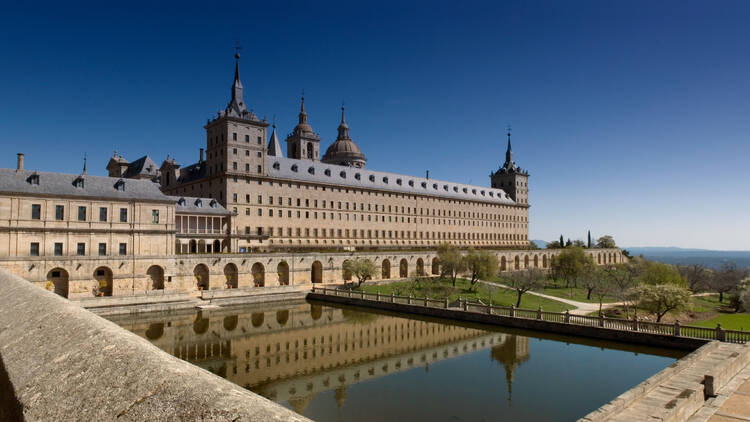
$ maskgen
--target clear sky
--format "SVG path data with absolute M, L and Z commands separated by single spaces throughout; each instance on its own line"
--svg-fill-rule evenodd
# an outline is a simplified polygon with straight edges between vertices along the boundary
M 506 125 L 512 125 L 515 160 L 530 172 L 530 239 L 582 238 L 611 233 L 620 245 L 701 247 L 717 249 L 750 249 L 750 1 L 530 1 L 513 2 L 248 2 L 121 2 L 111 9 L 96 3 L 5 2 L 0 15 L 0 167 L 15 167 L 15 152 L 25 152 L 27 168 L 75 173 L 80 171 L 84 152 L 89 156 L 89 172 L 100 175 L 115 148 L 131 161 L 147 153 L 159 163 L 170 153 L 183 165 L 195 162 L 206 139 L 202 125 L 229 101 L 235 40 L 242 44 L 241 74 L 247 103 L 259 116 L 276 117 L 283 136 L 296 125 L 300 93 L 304 89 L 310 124 L 323 137 L 323 149 L 335 139 L 342 100 L 346 103 L 351 136 L 367 155 L 369 168 L 422 176 L 428 168 L 432 178 L 489 186 L 489 174 L 504 161 Z

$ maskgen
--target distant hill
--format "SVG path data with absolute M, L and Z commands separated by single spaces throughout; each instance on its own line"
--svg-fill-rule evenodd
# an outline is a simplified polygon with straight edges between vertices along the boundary
M 531 240 L 531 242 L 537 245 L 537 247 L 544 249 L 547 246 L 548 242 L 543 240 Z
M 740 267 L 750 267 L 750 251 L 723 251 L 703 249 L 694 249 L 671 247 L 622 247 L 629 251 L 632 256 L 637 256 L 642 255 L 646 258 L 652 260 L 672 264 L 690 265 L 691 264 L 699 264 L 714 268 L 718 268 L 727 262 L 733 262 Z

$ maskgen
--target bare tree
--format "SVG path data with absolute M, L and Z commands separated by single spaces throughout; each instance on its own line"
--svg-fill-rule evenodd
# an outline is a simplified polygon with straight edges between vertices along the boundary
M 522 296 L 525 293 L 531 290 L 542 288 L 546 279 L 546 275 L 539 268 L 531 268 L 511 273 L 505 277 L 507 284 L 515 289 L 517 294 L 517 298 L 516 307 L 520 307 Z
M 734 290 L 745 276 L 745 272 L 737 268 L 735 263 L 725 263 L 720 270 L 714 272 L 713 276 L 708 279 L 708 286 L 710 290 L 719 293 L 719 301 L 723 302 L 724 294 Z
M 712 275 L 711 271 L 703 265 L 699 264 L 693 264 L 689 265 L 680 265 L 677 267 L 680 274 L 686 281 L 689 289 L 694 292 L 707 288 L 709 283 L 708 280 Z
M 624 302 L 625 306 L 626 318 L 629 318 L 629 313 L 630 307 L 633 303 L 633 297 L 629 294 L 630 290 L 636 286 L 641 266 L 629 263 L 627 264 L 622 264 L 610 265 L 604 268 L 604 273 L 611 286 L 611 294 L 615 295 L 620 301 Z M 636 307 L 637 303 L 633 306 Z

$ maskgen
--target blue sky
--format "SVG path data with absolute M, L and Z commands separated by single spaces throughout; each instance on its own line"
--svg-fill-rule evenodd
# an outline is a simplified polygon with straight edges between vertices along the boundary
M 107 9 L 99 3 L 4 3 L 0 23 L 0 167 L 15 167 L 15 152 L 26 152 L 27 168 L 79 173 L 84 152 L 89 156 L 89 172 L 101 175 L 114 148 L 131 160 L 148 153 L 159 162 L 169 153 L 184 165 L 194 161 L 205 142 L 202 125 L 229 101 L 235 40 L 242 44 L 241 70 L 246 101 L 260 116 L 277 117 L 280 134 L 287 134 L 296 122 L 300 93 L 304 88 L 309 121 L 327 146 L 335 139 L 342 100 L 346 103 L 351 136 L 367 155 L 369 168 L 418 175 L 429 169 L 432 178 L 489 185 L 488 174 L 503 163 L 506 125 L 512 125 L 515 160 L 530 172 L 530 238 L 550 240 L 559 237 L 584 238 L 589 228 L 594 236 L 612 234 L 620 245 L 750 249 L 750 134 L 750 3 L 741 1 L 617 2 L 586 1 L 450 2 L 244 2 L 212 3 L 127 3 Z

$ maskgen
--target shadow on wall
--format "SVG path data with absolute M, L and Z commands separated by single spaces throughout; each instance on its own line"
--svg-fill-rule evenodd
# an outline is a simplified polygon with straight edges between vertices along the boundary
M 1 354 L 0 356 L 0 421 L 23 421 L 23 408 L 21 404 L 18 400 L 6 369 Z

